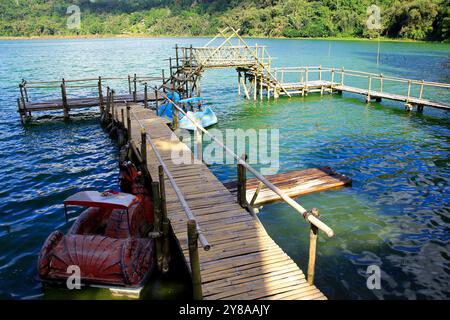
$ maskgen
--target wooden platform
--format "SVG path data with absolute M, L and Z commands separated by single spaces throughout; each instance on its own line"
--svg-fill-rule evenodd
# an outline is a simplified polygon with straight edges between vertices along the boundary
M 344 92 L 361 95 L 366 97 L 369 96 L 369 90 L 359 88 L 325 80 L 312 80 L 314 81 L 302 82 L 291 82 L 282 84 L 291 95 L 302 94 L 302 95 L 314 92 Z M 442 109 L 446 110 L 450 110 L 450 103 L 440 101 L 436 101 L 428 99 L 421 99 L 414 97 L 409 97 L 402 95 L 370 90 L 370 100 L 380 100 L 384 99 L 412 104 L 418 106 L 424 106 Z M 280 91 L 280 95 L 284 95 L 284 93 Z
M 19 106 L 26 112 L 30 112 L 52 110 L 63 110 L 64 108 L 63 103 L 61 98 L 44 101 L 33 101 L 25 102 L 25 107 L 22 101 Z M 70 98 L 66 99 L 70 110 L 71 109 L 87 108 L 99 106 L 99 100 L 98 96 L 96 97 L 90 97 Z M 113 100 L 117 103 L 130 102 L 134 102 L 133 94 L 126 94 L 122 95 L 116 95 Z M 136 96 L 136 102 L 144 102 L 144 94 L 138 93 Z M 148 101 L 155 101 L 155 94 L 149 91 L 148 96 Z
M 265 177 L 276 186 L 286 193 L 289 197 L 294 197 L 320 191 L 322 191 L 351 184 L 352 180 L 346 176 L 336 173 L 329 167 L 323 167 L 319 168 L 315 168 L 302 170 L 297 170 Z M 275 193 L 269 189 L 262 187 L 253 205 L 259 205 L 272 202 L 281 201 L 280 197 Z M 246 187 L 246 196 L 249 203 L 250 203 L 259 184 L 258 180 L 254 178 L 247 180 Z M 237 182 L 235 181 L 223 184 L 234 194 L 237 194 Z
M 188 147 L 180 141 L 167 125 L 165 120 L 156 116 L 154 112 L 133 104 L 133 109 L 154 141 L 160 153 L 170 170 L 196 218 L 199 225 L 212 247 L 209 251 L 200 250 L 200 264 L 204 299 L 234 299 L 238 300 L 257 299 L 327 299 L 317 287 L 308 284 L 302 271 L 297 265 L 269 236 L 259 221 L 238 205 L 236 198 L 211 172 L 205 164 L 190 164 L 176 165 L 172 160 L 172 152 L 184 151 L 190 153 Z M 187 217 L 169 181 L 165 180 L 166 188 L 168 215 L 177 240 L 181 248 L 188 267 L 189 257 L 187 241 Z M 159 163 L 148 145 L 147 155 L 149 172 L 157 180 Z M 132 118 L 132 137 L 138 147 L 140 145 L 141 129 L 137 121 Z

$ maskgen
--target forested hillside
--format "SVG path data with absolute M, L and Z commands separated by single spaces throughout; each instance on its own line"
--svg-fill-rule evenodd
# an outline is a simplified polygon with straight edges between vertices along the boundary
M 229 24 L 241 29 L 241 33 L 250 36 L 288 37 L 375 37 L 379 34 L 384 37 L 423 40 L 450 41 L 450 0 L 326 0 L 322 1 L 306 0 L 70 0 L 0 0 L 0 36 L 14 36 L 120 34 L 177 35 L 189 35 L 194 36 L 215 34 L 218 27 Z M 368 15 L 367 9 L 372 3 L 380 7 L 380 29 L 368 29 L 367 24 Z M 81 22 L 80 28 L 67 28 L 67 20 L 73 12 L 67 13 L 67 8 L 72 5 L 77 5 L 80 9 Z

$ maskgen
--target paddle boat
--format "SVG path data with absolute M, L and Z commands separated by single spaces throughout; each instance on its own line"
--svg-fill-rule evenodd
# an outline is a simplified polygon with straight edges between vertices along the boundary
M 191 120 L 195 121 L 204 128 L 210 127 L 218 122 L 217 117 L 213 111 L 210 107 L 203 107 L 202 104 L 203 99 L 200 97 L 193 97 L 186 99 L 180 100 L 176 103 L 186 112 L 187 116 L 180 114 L 179 123 L 180 128 L 192 131 L 196 130 L 196 127 Z M 172 120 L 172 110 L 173 106 L 170 102 L 163 105 L 159 108 L 160 112 L 158 114 L 162 116 L 165 116 L 171 120 Z
M 64 200 L 65 213 L 67 222 L 67 206 L 79 206 L 88 208 L 77 217 L 75 222 L 66 234 L 58 230 L 49 235 L 40 252 L 38 260 L 38 272 L 41 280 L 48 282 L 65 282 L 72 273 L 68 273 L 69 267 L 76 266 L 80 269 L 81 285 L 124 287 L 129 288 L 142 287 L 148 278 L 154 266 L 154 240 L 147 236 L 153 225 L 153 205 L 149 193 L 144 186 L 140 172 L 129 161 L 121 165 L 120 181 L 122 189 L 127 190 L 131 193 L 108 191 L 104 192 L 90 191 L 78 192 Z

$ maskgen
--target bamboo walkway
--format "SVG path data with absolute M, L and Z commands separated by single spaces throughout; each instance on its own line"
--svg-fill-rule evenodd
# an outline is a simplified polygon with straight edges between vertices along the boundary
M 211 247 L 209 251 L 199 250 L 202 292 L 204 299 L 235 299 L 239 300 L 256 299 L 327 299 L 315 285 L 309 285 L 303 272 L 289 256 L 271 239 L 258 219 L 252 216 L 237 203 L 236 198 L 227 189 L 211 172 L 205 164 L 192 164 L 186 165 L 174 164 L 172 160 L 172 152 L 184 151 L 190 153 L 188 147 L 180 141 L 167 125 L 167 121 L 156 116 L 154 112 L 135 104 L 131 107 L 147 132 L 151 137 L 185 197 Z M 166 186 L 167 213 L 176 238 L 182 250 L 188 266 L 189 262 L 188 238 L 186 229 L 187 217 L 171 185 L 167 181 Z M 152 177 L 157 179 L 159 162 L 151 148 L 147 148 L 147 157 L 148 169 Z M 136 146 L 141 146 L 141 127 L 137 120 L 131 117 L 131 136 Z

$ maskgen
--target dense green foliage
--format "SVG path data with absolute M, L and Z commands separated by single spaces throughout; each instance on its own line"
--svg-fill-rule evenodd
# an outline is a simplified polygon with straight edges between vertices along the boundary
M 211 35 L 216 33 L 218 27 L 229 24 L 239 28 L 244 35 L 255 36 L 286 37 L 372 37 L 380 35 L 395 38 L 406 38 L 420 40 L 441 40 L 448 41 L 450 37 L 450 0 L 326 0 L 322 1 L 306 0 L 71 0 L 0 0 L 0 35 L 5 36 L 119 34 L 180 35 Z M 367 9 L 371 4 L 375 4 L 381 8 L 381 20 L 380 29 L 368 29 L 367 24 L 369 16 Z M 67 8 L 73 4 L 78 5 L 81 11 L 81 25 L 79 29 L 69 29 L 66 24 L 71 13 L 67 13 Z

